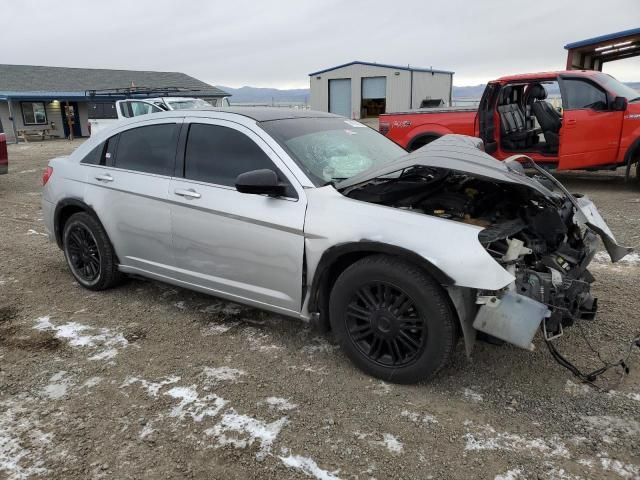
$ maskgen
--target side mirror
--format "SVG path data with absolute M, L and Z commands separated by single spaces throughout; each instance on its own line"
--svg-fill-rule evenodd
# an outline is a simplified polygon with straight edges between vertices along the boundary
M 261 169 L 243 173 L 238 176 L 235 183 L 237 192 L 252 194 L 265 194 L 271 196 L 284 196 L 286 191 L 286 186 L 281 184 L 278 179 L 276 172 L 270 169 Z
M 614 99 L 614 100 L 612 104 L 612 110 L 617 111 L 625 111 L 627 108 L 627 99 L 624 97 L 619 96 Z

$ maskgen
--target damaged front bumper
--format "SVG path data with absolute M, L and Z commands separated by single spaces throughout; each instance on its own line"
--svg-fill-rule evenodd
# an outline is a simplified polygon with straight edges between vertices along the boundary
M 590 292 L 590 286 L 594 279 L 586 268 L 596 253 L 599 236 L 604 244 L 613 263 L 620 260 L 634 249 L 618 245 L 611 231 L 602 218 L 594 204 L 586 197 L 574 197 L 564 190 L 576 209 L 574 221 L 583 230 L 584 254 L 578 268 L 582 273 L 578 278 L 566 275 L 562 268 L 563 262 L 562 256 L 558 255 L 554 263 L 548 266 L 548 272 L 542 272 L 524 268 L 516 271 L 514 266 L 510 272 L 515 276 L 515 281 L 503 290 L 489 295 L 484 292 L 479 293 L 475 302 L 479 307 L 472 324 L 473 329 L 528 350 L 534 350 L 533 339 L 537 331 L 541 326 L 546 340 L 550 340 L 562 334 L 564 326 L 570 325 L 579 320 L 594 320 L 597 310 L 597 300 Z

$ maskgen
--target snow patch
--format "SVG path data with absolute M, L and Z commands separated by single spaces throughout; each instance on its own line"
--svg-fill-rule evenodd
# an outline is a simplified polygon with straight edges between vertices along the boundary
M 20 395 L 17 399 L 0 402 L 0 473 L 4 472 L 12 479 L 24 479 L 37 476 L 44 476 L 49 471 L 43 467 L 47 448 L 51 445 L 52 434 L 44 433 L 40 428 L 39 422 L 35 418 L 35 410 L 26 406 L 32 400 Z
M 587 429 L 594 431 L 599 434 L 604 442 L 610 444 L 615 442 L 619 436 L 634 438 L 640 435 L 640 423 L 630 419 L 623 419 L 618 417 L 608 416 L 587 416 L 582 419 Z
M 604 471 L 610 471 L 615 473 L 619 476 L 626 479 L 636 479 L 640 478 L 640 467 L 636 465 L 630 464 L 626 464 L 618 460 L 613 459 L 606 457 L 601 457 L 600 462 L 601 466 Z
M 39 232 L 33 229 L 29 229 L 26 234 L 29 235 L 47 236 L 49 235 L 46 233 Z
M 278 397 L 268 397 L 263 401 L 258 404 L 266 404 L 271 408 L 280 411 L 289 411 L 297 408 L 299 405 L 291 403 L 288 399 Z
M 219 423 L 212 428 L 206 430 L 205 433 L 210 436 L 217 438 L 218 447 L 229 445 L 239 448 L 245 448 L 252 445 L 258 440 L 260 445 L 255 459 L 262 460 L 270 453 L 272 445 L 283 427 L 289 423 L 287 417 L 283 417 L 273 422 L 268 423 L 246 415 L 238 414 L 234 409 L 230 409 L 224 413 Z
M 386 447 L 389 452 L 396 454 L 401 453 L 403 449 L 403 444 L 393 435 L 388 433 L 384 433 L 382 442 L 378 442 Z
M 494 480 L 517 480 L 526 478 L 523 473 L 521 469 L 517 468 L 515 469 L 509 470 L 506 472 L 502 474 L 496 475 Z
M 169 415 L 183 420 L 186 416 L 190 416 L 195 422 L 200 422 L 206 417 L 213 417 L 217 415 L 227 402 L 220 397 L 214 394 L 209 394 L 200 398 L 197 392 L 196 385 L 189 387 L 175 387 L 171 389 L 164 394 L 181 401 L 170 411 Z
M 468 430 L 464 437 L 466 440 L 465 450 L 470 451 L 495 450 L 539 452 L 546 456 L 556 456 L 568 458 L 569 452 L 563 443 L 555 436 L 549 439 L 535 438 L 530 438 L 506 432 L 497 432 L 494 428 L 489 425 L 480 426 L 473 432 Z M 469 426 L 473 423 L 470 422 L 465 424 Z
M 302 349 L 302 351 L 310 355 L 318 353 L 332 353 L 338 349 L 339 347 L 328 342 L 325 338 L 317 336 L 312 339 L 314 343 L 310 345 L 305 345 Z
M 149 423 L 145 425 L 144 426 L 139 435 L 139 439 L 144 439 L 150 435 L 155 431 L 152 427 L 150 423 Z
M 212 383 L 216 383 L 224 381 L 229 381 L 236 382 L 240 376 L 246 375 L 245 371 L 233 368 L 223 366 L 221 367 L 205 367 L 203 372 L 208 382 Z
M 118 349 L 127 347 L 128 341 L 124 338 L 122 334 L 115 333 L 106 328 L 97 328 L 88 326 L 75 322 L 69 322 L 65 324 L 57 326 L 51 323 L 49 316 L 37 318 L 37 323 L 33 328 L 40 331 L 54 331 L 56 338 L 66 340 L 70 346 L 80 348 L 89 348 L 100 350 L 89 358 L 89 360 L 102 360 L 114 358 L 118 353 Z
M 168 385 L 177 383 L 181 378 L 177 376 L 169 376 L 157 382 L 151 382 L 144 379 L 139 378 L 135 377 L 127 377 L 123 383 L 119 388 L 123 388 L 132 385 L 136 383 L 140 383 L 141 387 L 146 390 L 149 396 L 156 397 L 162 387 Z
M 596 391 L 586 384 L 577 384 L 571 381 L 572 380 L 567 380 L 564 388 L 565 392 L 574 395 L 583 395 L 592 393 Z
M 605 251 L 600 251 L 595 254 L 594 258 L 594 262 L 611 266 L 636 266 L 640 265 L 640 253 L 634 252 L 630 253 L 620 260 L 614 264 L 612 264 L 609 254 Z
M 240 324 L 237 322 L 227 322 L 225 323 L 213 323 L 202 329 L 202 334 L 205 336 L 209 336 L 220 335 L 225 333 Z
M 434 424 L 438 423 L 437 419 L 433 415 L 427 414 L 420 414 L 416 412 L 412 412 L 404 409 L 401 413 L 401 416 L 405 417 L 415 423 Z
M 289 467 L 300 471 L 306 475 L 306 476 L 313 477 L 319 480 L 341 480 L 335 474 L 339 472 L 337 471 L 331 473 L 325 470 L 320 468 L 314 460 L 310 458 L 297 455 L 290 455 L 286 457 L 279 457 L 284 464 Z
M 100 377 L 95 376 L 86 380 L 81 386 L 81 388 L 92 388 L 98 385 L 103 379 Z
M 483 401 L 483 395 L 470 388 L 464 388 L 463 393 L 463 394 L 465 398 L 474 402 L 478 403 Z
M 52 400 L 57 400 L 65 396 L 66 396 L 68 388 L 72 383 L 68 378 L 64 378 L 68 372 L 64 371 L 60 371 L 52 376 L 49 380 L 49 384 L 42 390 L 43 395 Z

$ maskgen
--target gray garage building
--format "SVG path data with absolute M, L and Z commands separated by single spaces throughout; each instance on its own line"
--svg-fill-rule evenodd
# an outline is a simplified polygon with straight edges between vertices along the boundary
M 428 106 L 450 105 L 454 72 L 429 68 L 422 68 L 382 64 L 359 61 L 355 61 L 310 73 L 310 101 L 312 109 L 334 113 L 351 118 L 375 117 L 383 113 L 395 112 Z

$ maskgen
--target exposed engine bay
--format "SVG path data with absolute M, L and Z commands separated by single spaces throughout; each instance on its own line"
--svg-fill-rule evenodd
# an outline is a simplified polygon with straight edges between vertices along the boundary
M 552 338 L 579 319 L 594 319 L 598 301 L 590 294 L 590 286 L 594 279 L 587 268 L 595 255 L 598 243 L 597 226 L 591 229 L 576 198 L 559 188 L 552 177 L 539 172 L 530 178 L 539 185 L 534 189 L 528 184 L 508 183 L 490 177 L 425 165 L 416 165 L 398 172 L 379 177 L 344 190 L 343 194 L 358 200 L 380 204 L 481 227 L 478 238 L 488 253 L 514 277 L 515 281 L 501 292 L 476 291 L 476 304 L 480 305 L 473 327 L 524 348 L 532 348 L 531 341 L 541 323 L 546 339 Z M 523 167 L 514 160 L 509 169 L 526 178 Z

